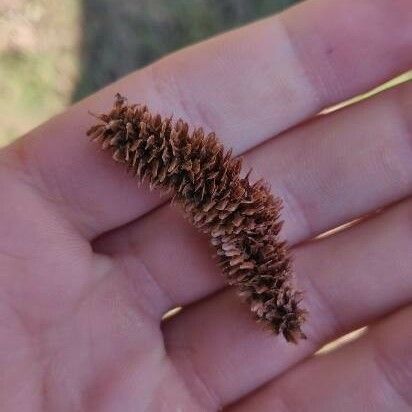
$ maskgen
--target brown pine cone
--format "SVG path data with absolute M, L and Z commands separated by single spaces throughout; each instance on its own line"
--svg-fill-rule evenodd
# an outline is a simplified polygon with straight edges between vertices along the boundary
M 196 129 L 190 132 L 188 124 L 180 119 L 174 123 L 171 118 L 163 118 L 159 115 L 152 115 L 146 106 L 126 104 L 126 99 L 118 94 L 111 112 L 96 117 L 102 122 L 90 128 L 87 133 L 91 140 L 99 142 L 103 149 L 110 149 L 115 160 L 125 164 L 128 170 L 142 182 L 147 180 L 151 188 L 159 188 L 171 193 L 174 201 L 181 205 L 186 216 L 198 230 L 208 234 L 217 251 L 218 260 L 227 283 L 236 287 L 240 296 L 249 303 L 256 319 L 270 327 L 276 333 L 283 333 L 287 341 L 295 342 L 300 338 L 306 338 L 300 327 L 305 319 L 306 311 L 300 308 L 301 293 L 294 290 L 292 284 L 291 262 L 287 245 L 278 238 L 281 225 L 279 218 L 281 201 L 271 195 L 266 185 L 261 180 L 251 185 L 248 175 L 241 177 L 241 159 L 232 157 L 231 151 L 226 151 L 214 134 L 205 135 L 202 129 Z

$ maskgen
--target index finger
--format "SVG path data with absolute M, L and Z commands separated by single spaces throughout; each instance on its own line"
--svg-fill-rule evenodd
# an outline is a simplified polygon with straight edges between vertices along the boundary
M 85 132 L 93 121 L 87 113 L 105 111 L 110 107 L 114 94 L 119 91 L 134 102 L 143 102 L 162 114 L 180 116 L 191 123 L 217 132 L 223 142 L 241 153 L 315 114 L 325 107 L 364 91 L 409 68 L 412 62 L 411 46 L 412 42 L 412 5 L 409 0 L 375 0 L 341 2 L 337 0 L 311 0 L 281 14 L 223 35 L 170 56 L 115 83 L 76 105 L 63 114 L 30 133 L 3 154 L 3 161 L 13 162 L 26 173 L 35 188 L 45 195 L 84 235 L 90 238 L 134 220 L 160 203 L 160 198 L 137 189 L 132 178 L 128 177 L 105 156 L 97 154 L 85 137 Z

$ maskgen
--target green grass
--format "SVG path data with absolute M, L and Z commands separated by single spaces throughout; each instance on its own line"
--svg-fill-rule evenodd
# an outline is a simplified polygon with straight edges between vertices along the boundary
M 0 145 L 6 144 L 46 120 L 69 104 L 72 90 L 75 84 L 78 70 L 78 50 L 77 37 L 79 17 L 79 0 L 33 0 L 29 2 L 22 0 L 14 0 L 0 5 Z
M 64 106 L 63 97 L 56 91 L 55 84 L 59 79 L 55 71 L 53 57 L 46 53 L 33 55 L 27 54 L 22 55 L 10 53 L 1 53 L 0 58 L 1 62 L 0 67 L 0 78 L 7 79 L 2 86 L 2 97 L 0 103 L 0 139 L 3 143 L 28 129 L 41 119 L 46 118 L 52 113 Z

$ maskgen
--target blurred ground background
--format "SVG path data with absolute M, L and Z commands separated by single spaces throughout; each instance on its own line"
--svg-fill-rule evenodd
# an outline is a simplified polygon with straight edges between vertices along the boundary
M 222 31 L 276 12 L 298 1 L 294 0 L 0 0 L 0 146 L 11 141 L 60 111 L 66 106 L 125 74 L 152 61 L 169 52 Z

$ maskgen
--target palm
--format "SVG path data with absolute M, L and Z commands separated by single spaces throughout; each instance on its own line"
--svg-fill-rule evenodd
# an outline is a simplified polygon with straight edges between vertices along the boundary
M 396 7 L 387 8 L 385 0 L 355 3 L 324 0 L 311 0 L 284 14 L 184 51 L 124 79 L 70 109 L 0 153 L 0 181 L 2 197 L 0 204 L 0 409 L 7 411 L 126 411 L 213 410 L 230 405 L 236 411 L 410 410 L 411 401 L 411 313 L 410 197 L 412 193 L 409 128 L 411 85 L 406 85 L 333 114 L 313 117 L 322 108 L 360 93 L 411 67 L 411 1 L 399 0 Z M 161 204 L 157 195 L 136 187 L 136 182 L 87 141 L 84 134 L 92 120 L 86 113 L 107 110 L 116 91 L 128 96 L 131 101 L 145 102 L 163 114 L 174 114 L 218 132 L 222 139 L 238 153 L 246 153 L 246 160 L 284 200 L 284 235 L 294 248 L 297 287 L 306 291 L 305 304 L 311 315 L 305 329 L 308 341 L 293 346 L 265 332 L 251 320 L 248 311 L 223 284 L 205 239 L 180 218 L 175 210 Z M 315 351 L 329 341 L 363 325 L 369 325 L 369 332 L 357 341 L 323 356 L 314 356 Z M 318 234 L 361 217 L 356 225 L 318 241 L 307 242 Z M 183 306 L 183 311 L 164 321 L 162 315 L 175 306 Z
M 174 368 L 165 355 L 163 340 L 159 322 L 142 303 L 139 287 L 127 271 L 114 267 L 105 258 L 93 255 L 88 243 L 74 236 L 71 243 L 51 236 L 47 229 L 36 237 L 30 235 L 30 240 L 36 247 L 34 258 L 28 249 L 20 251 L 17 246 L 19 239 L 10 239 L 14 255 L 4 254 L 1 259 L 2 289 L 0 344 L 1 363 L 3 367 L 1 387 L 2 410 L 21 411 L 24 404 L 30 402 L 29 410 L 112 410 L 116 410 L 116 399 L 128 399 L 134 409 L 143 410 L 147 406 L 159 411 L 164 402 L 175 404 L 184 403 L 191 410 L 191 399 Z M 145 277 L 144 270 L 136 263 L 138 276 Z M 25 230 L 31 233 L 31 228 L 26 226 Z

